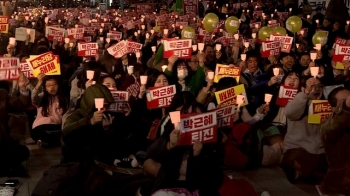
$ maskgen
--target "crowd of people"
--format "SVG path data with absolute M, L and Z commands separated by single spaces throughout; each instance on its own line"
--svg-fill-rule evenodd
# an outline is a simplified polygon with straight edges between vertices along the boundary
M 287 1 L 270 2 L 266 5 L 248 2 L 248 8 L 234 8 L 232 0 L 227 6 L 227 14 L 220 13 L 220 8 L 213 2 L 209 2 L 204 15 L 208 13 L 217 13 L 220 19 L 235 15 L 242 20 L 239 29 L 240 39 L 231 44 L 215 42 L 218 38 L 225 36 L 222 30 L 213 33 L 211 39 L 207 41 L 202 51 L 194 48 L 189 59 L 173 55 L 169 58 L 163 58 L 164 40 L 170 38 L 181 39 L 181 29 L 167 26 L 168 33 L 161 31 L 154 33 L 155 21 L 148 20 L 147 15 L 162 15 L 158 13 L 136 13 L 129 10 L 137 18 L 141 18 L 146 28 L 136 27 L 128 29 L 119 22 L 128 13 L 117 10 L 107 10 L 89 15 L 98 23 L 104 23 L 103 16 L 110 17 L 111 26 L 98 27 L 91 36 L 91 42 L 98 43 L 98 54 L 92 57 L 78 55 L 78 44 L 83 40 L 71 39 L 67 41 L 48 38 L 47 26 L 53 25 L 69 29 L 82 24 L 79 17 L 91 9 L 70 10 L 73 14 L 65 10 L 57 12 L 56 19 L 47 20 L 48 12 L 31 9 L 12 12 L 8 1 L 1 2 L 5 16 L 12 18 L 8 33 L 1 36 L 2 58 L 15 57 L 24 62 L 33 55 L 40 55 L 51 52 L 60 58 L 60 75 L 46 75 L 42 73 L 33 78 L 20 71 L 18 80 L 0 82 L 1 123 L 0 130 L 0 153 L 7 159 L 0 161 L 0 176 L 18 176 L 26 172 L 20 164 L 30 156 L 29 149 L 11 138 L 8 124 L 10 112 L 25 112 L 29 121 L 31 138 L 26 139 L 27 144 L 36 144 L 43 148 L 62 146 L 62 162 L 99 163 L 124 167 L 143 167 L 143 174 L 135 178 L 120 176 L 94 176 L 94 186 L 82 188 L 82 195 L 110 195 L 114 194 L 131 195 L 138 191 L 139 195 L 151 195 L 157 191 L 183 187 L 194 195 L 224 195 L 222 187 L 227 183 L 226 169 L 248 169 L 263 166 L 280 166 L 290 183 L 302 182 L 320 184 L 323 191 L 330 194 L 350 195 L 349 141 L 350 85 L 350 61 L 342 61 L 342 69 L 331 59 L 335 53 L 334 43 L 338 37 L 348 41 L 350 29 L 348 24 L 325 17 L 319 7 L 311 18 L 309 9 L 294 9 Z M 248 105 L 237 108 L 232 117 L 233 127 L 218 128 L 216 143 L 204 143 L 198 139 L 188 146 L 178 146 L 181 130 L 172 123 L 169 113 L 179 110 L 181 114 L 198 114 L 216 110 L 220 105 L 214 93 L 243 84 Z M 262 57 L 263 50 L 261 39 L 252 35 L 258 33 L 257 28 L 251 28 L 251 23 L 260 22 L 262 27 L 268 25 L 270 20 L 275 20 L 284 28 L 286 18 L 282 18 L 275 12 L 288 12 L 289 16 L 299 16 L 303 22 L 302 28 L 307 30 L 307 34 L 289 35 L 295 38 L 290 53 L 282 52 L 277 56 Z M 168 108 L 147 108 L 149 89 L 175 85 L 176 92 Z M 334 112 L 320 124 L 311 124 L 308 120 L 310 103 L 316 100 L 327 100 Z M 143 44 L 141 51 L 128 53 L 117 59 L 106 50 L 122 40 L 127 40 Z M 216 72 L 219 64 L 240 70 L 240 77 L 224 77 L 215 83 L 208 73 Z M 108 109 L 116 101 L 112 95 L 113 90 L 129 92 L 128 104 L 123 106 L 123 112 L 112 112 Z M 26 40 L 13 43 L 9 41 L 19 27 L 35 29 L 35 41 L 31 42 L 32 37 L 28 34 Z M 319 30 L 326 31 L 328 36 L 327 42 L 320 50 L 314 49 L 311 36 Z M 279 95 L 284 88 L 292 89 L 295 95 L 284 104 L 278 103 Z M 111 29 L 122 33 L 121 40 L 113 40 L 106 36 Z M 104 98 L 104 108 L 96 109 L 95 98 Z M 311 74 L 312 67 L 320 67 L 317 76 Z M 272 99 L 267 104 L 264 94 L 272 94 Z M 254 11 L 263 11 L 264 16 L 253 16 Z M 311 61 L 310 52 L 318 53 L 316 59 Z M 178 16 L 170 12 L 171 20 L 177 20 Z M 197 39 L 192 40 L 193 45 L 205 41 Z M 93 78 L 88 78 L 87 71 L 93 71 Z M 245 40 L 251 40 L 249 47 L 244 46 Z M 147 76 L 147 82 L 141 82 L 141 76 Z M 241 60 L 241 54 L 245 54 L 246 58 Z M 129 71 L 131 65 L 134 71 Z

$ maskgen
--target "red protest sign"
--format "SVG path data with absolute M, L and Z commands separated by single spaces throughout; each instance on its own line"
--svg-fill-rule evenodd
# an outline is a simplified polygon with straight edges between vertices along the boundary
M 217 127 L 220 128 L 232 128 L 233 126 L 234 121 L 235 107 L 236 106 L 232 105 L 230 106 L 219 108 L 215 110 L 217 115 Z
M 109 33 L 107 33 L 107 38 L 110 38 L 112 40 L 118 40 L 118 41 L 122 39 L 122 33 L 121 32 L 113 31 Z
M 262 43 L 263 52 L 262 53 L 262 57 L 277 56 L 280 54 L 281 46 L 281 42 L 279 41 L 266 41 Z
M 182 0 L 183 6 L 183 11 L 184 15 L 190 14 L 193 13 L 196 15 L 198 14 L 198 9 L 197 11 L 198 5 L 197 1 L 189 0 Z
M 48 39 L 52 41 L 52 40 L 56 40 L 60 42 L 63 42 L 64 41 L 65 33 L 65 29 L 52 27 L 49 27 L 47 28 L 48 32 Z
M 28 63 L 26 62 L 21 62 L 20 65 L 20 70 L 28 79 L 32 79 L 35 78 L 33 75 Z
M 126 41 L 122 41 L 112 46 L 107 49 L 108 53 L 112 55 L 116 58 L 120 58 L 129 52 L 128 50 L 127 43 Z
M 178 144 L 180 146 L 193 145 L 193 140 L 198 140 L 202 143 L 212 143 L 217 141 L 217 118 L 216 113 L 214 110 L 213 112 L 203 113 L 204 114 L 190 115 L 181 115 L 180 129 L 181 131 L 180 138 Z
M 170 104 L 172 100 L 172 99 L 176 92 L 176 88 L 175 85 L 171 85 L 171 86 L 149 88 L 149 92 L 147 95 L 147 108 L 150 109 L 161 108 L 168 107 Z
M 137 43 L 138 42 L 127 41 L 127 45 L 129 53 L 134 53 L 139 52 L 142 48 L 143 44 Z
M 19 71 L 20 65 L 19 58 L 11 57 L 1 57 L 0 60 L 0 80 L 17 80 L 19 77 Z
M 341 44 L 336 44 L 335 51 L 333 56 L 332 61 L 337 62 L 349 61 L 350 59 L 350 47 L 349 45 Z
M 97 55 L 98 53 L 98 44 L 96 43 L 78 43 L 78 56 L 91 57 L 93 57 Z
M 128 105 L 129 95 L 127 91 L 118 91 L 114 89 L 110 89 L 112 95 L 114 99 L 115 103 L 111 104 L 109 109 L 108 111 L 114 112 L 118 112 L 125 113 L 125 112 L 128 107 Z
M 282 107 L 285 107 L 289 101 L 293 100 L 296 95 L 297 95 L 298 91 L 299 90 L 291 87 L 290 87 L 282 85 L 281 87 L 280 85 L 279 93 L 276 101 L 276 105 L 278 105 Z
M 169 58 L 174 55 L 176 55 L 180 58 L 184 58 L 187 59 L 191 58 L 192 52 L 192 40 L 188 39 L 164 39 L 163 42 L 164 46 L 164 50 L 163 57 L 165 58 Z
M 84 28 L 70 28 L 72 29 L 68 29 L 67 32 L 68 38 L 72 39 L 83 40 L 84 38 Z
M 336 48 L 336 44 L 341 44 L 345 45 L 348 41 L 349 40 L 342 38 L 338 37 L 337 36 L 333 45 L 333 49 L 334 49 Z
M 289 53 L 291 49 L 293 41 L 293 38 L 288 36 L 271 35 L 270 37 L 270 41 L 280 41 L 281 43 L 281 52 L 284 52 Z
M 9 17 L 7 16 L 0 16 L 0 32 L 4 33 L 8 33 L 9 25 Z
M 138 13 L 142 11 L 142 12 L 147 13 L 153 13 L 154 9 L 154 5 L 151 3 L 139 3 L 135 4 L 135 9 L 136 13 Z

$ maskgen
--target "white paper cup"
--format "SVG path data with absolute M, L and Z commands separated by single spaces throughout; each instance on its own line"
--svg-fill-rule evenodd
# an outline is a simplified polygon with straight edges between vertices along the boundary
M 252 33 L 252 38 L 255 39 L 256 37 L 256 33 Z
M 133 74 L 134 70 L 134 66 L 128 66 L 127 69 L 129 75 Z
M 150 30 L 151 34 L 154 34 L 154 30 L 152 30 L 154 29 Z
M 314 21 L 318 24 L 319 22 L 318 18 L 317 20 Z
M 150 37 L 149 33 L 146 33 L 146 39 L 149 39 Z
M 181 121 L 180 116 L 180 111 L 176 111 L 172 112 L 169 112 L 170 117 L 171 119 L 171 121 L 174 125 L 176 123 L 180 123 L 180 119 Z
M 249 42 L 245 42 L 244 44 L 245 48 L 248 48 L 250 44 Z
M 319 71 L 319 67 L 310 67 L 311 76 L 316 77 L 318 75 Z
M 216 51 L 220 51 L 221 49 L 221 44 L 217 44 L 215 45 Z
M 272 98 L 272 95 L 270 94 L 265 94 L 265 101 L 266 103 L 270 103 Z
M 274 76 L 278 76 L 280 73 L 280 69 L 278 68 L 273 68 L 273 70 Z
M 241 60 L 244 61 L 246 60 L 246 54 L 241 54 Z
M 197 51 L 197 45 L 192 45 L 192 48 L 194 52 Z
M 98 109 L 99 112 L 103 107 L 104 105 L 104 98 L 95 98 L 95 108 Z
M 141 25 L 141 28 L 144 29 L 145 29 L 145 25 Z
M 140 76 L 140 81 L 142 85 L 146 85 L 148 76 Z
M 214 78 L 214 72 L 208 72 L 207 75 L 208 73 L 208 78 L 209 80 L 213 80 Z
M 199 51 L 203 51 L 204 49 L 204 43 L 198 43 L 198 49 Z
M 156 52 L 156 46 L 152 46 L 151 48 L 153 52 Z
M 164 73 L 167 67 L 167 65 L 163 65 L 162 68 L 162 70 Z
M 234 34 L 234 39 L 237 40 L 239 39 L 239 34 Z
M 163 32 L 166 36 L 168 33 L 168 29 L 163 29 Z
M 316 44 L 315 47 L 316 50 L 320 51 L 322 47 L 322 45 L 320 44 Z
M 94 71 L 92 70 L 87 70 L 87 71 L 86 75 L 87 73 L 87 79 L 92 80 L 94 77 Z
M 140 52 L 136 52 L 135 54 L 137 58 L 140 58 L 141 57 L 141 53 Z
M 299 44 L 296 44 L 296 48 L 299 48 Z
M 317 56 L 317 53 L 313 52 L 310 53 L 310 58 L 312 61 L 316 60 Z
M 15 45 L 16 41 L 16 38 L 12 37 L 10 37 L 9 40 L 9 44 L 14 45 Z

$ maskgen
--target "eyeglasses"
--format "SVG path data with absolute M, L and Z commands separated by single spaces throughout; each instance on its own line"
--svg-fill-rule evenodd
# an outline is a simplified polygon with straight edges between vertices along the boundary
M 49 87 L 57 87 L 59 85 L 56 83 L 52 84 L 47 84 L 44 86 Z

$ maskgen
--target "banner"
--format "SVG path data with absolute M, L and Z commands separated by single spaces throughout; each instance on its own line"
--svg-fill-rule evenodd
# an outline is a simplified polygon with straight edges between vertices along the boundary
M 234 123 L 235 106 L 233 105 L 231 106 L 230 106 L 219 108 L 215 110 L 217 115 L 217 127 L 220 128 L 232 128 Z
M 11 57 L 1 57 L 0 60 L 0 80 L 17 80 L 19 77 L 20 63 L 19 58 Z
M 7 16 L 0 16 L 0 33 L 8 33 L 9 27 L 9 17 Z
M 180 130 L 181 131 L 180 138 L 178 142 L 178 146 L 184 146 L 193 145 L 193 140 L 198 140 L 202 143 L 212 143 L 217 141 L 217 122 L 216 117 L 217 119 L 216 112 L 214 111 L 212 112 L 205 113 L 194 115 L 181 115 Z
M 319 124 L 327 119 L 331 115 L 333 111 L 331 106 L 330 105 L 327 100 L 312 100 L 311 103 L 310 107 L 309 105 L 308 119 L 308 123 L 311 124 Z
M 279 89 L 279 93 L 276 101 L 276 105 L 283 107 L 285 107 L 289 101 L 293 100 L 296 95 L 297 95 L 298 91 L 298 89 L 297 89 L 283 85 L 281 85 Z
M 174 55 L 178 56 L 179 58 L 190 59 L 192 54 L 192 40 L 188 39 L 165 39 L 163 40 L 164 50 L 163 57 L 165 58 L 169 58 Z
M 215 72 L 214 82 L 217 83 L 221 78 L 228 77 L 232 77 L 236 79 L 237 83 L 239 83 L 240 73 L 241 75 L 241 69 L 236 67 L 230 67 L 227 65 L 217 64 Z
M 95 57 L 98 53 L 98 44 L 96 43 L 78 43 L 78 56 L 89 57 Z
M 176 88 L 175 85 L 170 85 L 172 86 L 159 87 L 155 87 L 149 88 L 149 93 L 147 93 L 147 108 L 150 109 L 161 108 L 168 107 L 171 103 L 172 99 L 176 92 Z
M 115 103 L 111 104 L 109 109 L 108 111 L 114 112 L 118 112 L 125 113 L 127 108 L 129 107 L 128 105 L 129 95 L 127 91 L 119 91 L 114 89 L 110 89 L 112 95 L 114 99 Z
M 281 55 L 280 54 L 281 46 L 281 42 L 279 41 L 267 41 L 262 43 L 263 52 L 262 53 L 262 57 L 277 56 Z
M 36 77 L 41 73 L 47 75 L 59 75 L 61 74 L 59 62 L 59 57 L 54 55 L 52 52 L 48 52 L 38 56 L 29 56 L 31 57 L 25 61 L 29 64 L 29 66 L 32 71 L 34 77 Z
M 270 37 L 270 41 L 280 41 L 281 43 L 281 52 L 290 53 L 290 51 L 292 47 L 293 41 L 293 37 L 285 36 L 281 36 L 271 35 Z
M 240 85 L 223 90 L 214 93 L 217 101 L 217 108 L 219 108 L 229 106 L 236 105 L 236 100 L 237 95 L 245 95 L 243 96 L 247 97 L 244 86 L 243 84 Z M 245 101 L 245 103 L 241 106 L 244 106 L 248 104 L 248 101 L 246 97 Z
M 29 28 L 19 27 L 21 28 L 16 28 L 15 33 L 15 37 L 17 41 L 26 41 L 27 39 L 27 29 Z M 29 29 L 30 31 L 30 41 L 28 42 L 34 43 L 35 37 L 35 29 Z
M 188 0 L 182 0 L 183 6 L 182 4 L 183 10 L 183 14 L 185 15 L 193 13 L 196 15 L 198 15 L 198 1 Z
M 120 58 L 128 53 L 128 51 L 127 42 L 123 40 L 123 41 L 120 42 L 112 46 L 107 49 L 108 53 L 115 57 L 116 58 Z
M 332 61 L 337 62 L 349 61 L 350 59 L 350 47 L 349 45 L 341 44 L 336 44 L 335 49 L 334 55 L 333 56 Z

